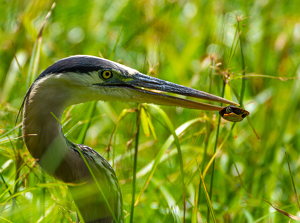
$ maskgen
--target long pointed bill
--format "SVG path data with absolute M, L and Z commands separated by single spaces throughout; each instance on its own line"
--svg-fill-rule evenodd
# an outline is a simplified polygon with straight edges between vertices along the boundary
M 181 107 L 192 109 L 204 110 L 217 111 L 221 111 L 222 107 L 204 103 L 190 100 L 174 96 L 168 95 L 165 93 L 173 93 L 179 95 L 187 96 L 197 98 L 228 104 L 234 105 L 238 105 L 238 104 L 217 96 L 204 92 L 187 87 L 183 86 L 159 79 L 139 73 L 131 76 L 132 80 L 126 82 L 126 84 L 121 86 L 124 87 L 128 90 L 132 91 L 132 99 L 142 102 L 159 104 L 162 105 Z

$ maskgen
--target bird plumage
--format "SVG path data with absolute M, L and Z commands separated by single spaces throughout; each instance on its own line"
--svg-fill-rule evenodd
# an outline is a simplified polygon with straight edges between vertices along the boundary
M 81 215 L 86 222 L 123 222 L 122 197 L 116 174 L 108 162 L 94 150 L 84 145 L 77 145 L 67 140 L 63 134 L 60 122 L 63 112 L 68 106 L 89 101 L 101 100 L 105 101 L 144 102 L 196 109 L 219 111 L 223 107 L 203 103 L 165 94 L 166 92 L 232 104 L 236 104 L 220 97 L 145 75 L 129 67 L 101 58 L 83 55 L 69 57 L 58 61 L 41 73 L 27 92 L 24 100 L 23 127 L 24 139 L 27 147 L 31 154 L 46 172 L 65 182 L 77 183 L 79 186 L 69 187 Z M 80 153 L 84 156 L 88 164 L 87 166 Z M 88 165 L 94 174 L 95 180 L 88 167 Z
M 26 145 L 32 155 L 42 167 L 48 173 L 65 182 L 79 183 L 86 183 L 83 185 L 69 188 L 77 206 L 86 222 L 113 222 L 114 218 L 119 222 L 122 222 L 122 197 L 117 178 L 114 171 L 108 162 L 94 150 L 89 147 L 82 145 L 77 145 L 64 138 L 59 121 L 65 108 L 70 105 L 91 100 L 89 93 L 85 86 L 78 83 L 80 78 L 84 78 L 82 72 L 88 72 L 101 69 L 93 63 L 87 63 L 86 58 L 92 59 L 93 62 L 94 57 L 83 56 L 73 58 L 60 61 L 51 66 L 42 73 L 32 85 L 27 93 L 24 102 L 23 130 Z M 96 177 L 104 193 L 107 197 L 108 202 L 113 213 L 110 212 L 106 203 L 92 177 L 78 150 L 82 152 Z M 88 64 L 88 68 L 84 68 L 77 62 L 78 58 L 83 59 L 84 64 Z M 87 82 L 94 80 L 91 76 L 85 75 Z M 98 60 L 104 61 L 103 67 L 107 67 L 104 59 L 96 58 Z

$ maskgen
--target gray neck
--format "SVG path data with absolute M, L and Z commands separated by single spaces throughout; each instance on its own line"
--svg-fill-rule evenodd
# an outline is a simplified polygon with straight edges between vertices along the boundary
M 82 161 L 78 155 L 78 153 L 74 153 L 74 148 L 71 149 L 61 130 L 61 126 L 60 122 L 63 111 L 69 106 L 75 104 L 93 100 L 99 100 L 96 90 L 91 92 L 87 86 L 81 85 L 79 81 L 76 81 L 76 74 L 71 75 L 65 74 L 55 74 L 49 75 L 35 82 L 29 94 L 25 100 L 23 119 L 23 129 L 24 139 L 27 147 L 32 156 L 37 159 L 41 167 L 46 170 L 49 174 L 54 175 L 64 181 L 69 182 L 79 178 L 76 175 L 80 174 L 77 169 L 81 170 L 80 165 Z M 78 75 L 78 79 L 82 76 Z
M 39 90 L 37 91 L 32 91 L 26 100 L 24 107 L 23 126 L 23 132 L 26 145 L 32 156 L 37 159 L 39 163 L 48 173 L 53 174 L 68 152 L 69 148 L 66 143 L 65 137 L 62 135 L 60 122 L 63 111 L 65 107 L 63 103 L 54 102 L 51 98 L 55 98 L 52 92 L 43 93 L 43 91 Z

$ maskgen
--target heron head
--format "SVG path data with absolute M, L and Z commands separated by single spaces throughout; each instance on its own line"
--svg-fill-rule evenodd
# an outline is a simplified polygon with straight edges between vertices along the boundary
M 91 56 L 81 56 L 73 56 L 60 60 L 49 67 L 39 76 L 27 94 L 38 86 L 41 88 L 50 88 L 58 90 L 62 98 L 67 98 L 67 105 L 95 100 L 132 102 L 145 103 L 150 103 L 194 109 L 220 111 L 222 107 L 182 98 L 186 96 L 224 103 L 233 105 L 237 104 L 220 97 L 190 88 L 149 76 L 143 74 L 136 70 L 115 62 L 100 58 Z

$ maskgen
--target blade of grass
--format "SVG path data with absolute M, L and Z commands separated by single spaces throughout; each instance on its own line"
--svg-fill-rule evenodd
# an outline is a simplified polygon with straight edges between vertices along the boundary
M 233 42 L 230 50 L 228 62 L 227 64 L 230 64 L 232 58 L 235 52 L 238 45 L 238 40 L 236 40 L 236 38 L 238 35 L 238 29 L 236 29 L 236 33 L 235 31 Z
M 54 2 L 51 7 L 44 20 L 40 29 L 37 37 L 32 51 L 32 55 L 30 61 L 27 78 L 26 83 L 26 89 L 28 89 L 31 83 L 36 79 L 39 61 L 40 52 L 41 48 L 42 38 L 43 31 L 47 21 L 51 15 L 52 12 L 55 7 L 56 3 Z
M 2 179 L 3 184 L 6 188 L 7 193 L 8 192 L 11 197 L 12 195 L 12 194 L 9 187 L 6 182 L 2 174 L 2 170 L 1 169 L 0 175 L 1 181 Z M 4 207 L 1 207 L 0 212 L 1 214 L 2 212 L 5 207 L 4 205 L 0 205 Z M 16 202 L 16 200 L 15 199 L 12 200 L 13 202 L 14 205 Z M 1 198 L 1 194 L 0 196 Z M 4 195 L 4 192 L 3 193 Z
M 173 125 L 166 113 L 161 109 L 158 106 L 154 105 L 150 104 L 152 105 L 147 105 L 150 107 L 155 109 L 161 116 L 165 122 L 168 127 L 169 131 L 170 131 L 174 138 L 175 144 L 178 151 L 178 155 L 180 167 L 181 175 L 182 186 L 183 194 L 183 206 L 184 210 L 183 215 L 183 223 L 185 222 L 186 203 L 185 202 L 185 193 L 186 195 L 185 189 L 184 176 L 183 163 L 181 150 L 178 138 Z
M 145 109 L 144 110 L 142 106 L 140 113 L 142 114 L 140 114 L 141 118 L 141 123 L 143 131 L 146 137 L 149 137 L 150 136 L 150 132 L 148 117 L 147 117 Z
M 23 178 L 21 177 L 20 176 L 20 172 L 23 166 L 24 162 L 20 155 L 20 150 L 16 150 L 14 145 L 10 139 L 11 144 L 11 148 L 12 147 L 15 154 L 14 157 L 16 165 L 16 172 L 14 181 L 17 182 L 19 178 Z M 13 217 L 14 209 L 15 205 L 17 209 L 21 216 L 23 222 L 25 222 L 25 219 L 21 212 L 20 213 L 19 208 L 16 201 L 16 198 L 13 198 L 13 202 L 11 210 L 12 215 Z M 13 194 L 17 192 L 19 188 L 18 186 L 19 184 L 17 183 L 14 185 Z M 17 146 L 19 141 L 19 139 L 17 142 Z M 18 130 L 21 131 L 21 129 Z M 20 131 L 19 134 L 21 134 Z M 20 143 L 19 147 L 21 145 Z M 9 136 L 8 137 L 9 139 Z
M 118 34 L 115 44 L 110 54 L 109 58 L 110 60 L 114 60 L 114 59 L 116 48 L 119 42 L 121 34 L 122 34 L 122 29 L 124 28 L 121 27 Z
M 14 222 L 10 221 L 9 220 L 4 218 L 0 216 L 0 219 L 4 220 L 6 222 L 12 223 Z
M 78 145 L 79 144 L 83 144 L 85 139 L 86 133 L 90 125 L 91 121 L 92 118 L 95 112 L 96 107 L 97 103 L 97 101 L 94 101 L 89 103 L 89 107 L 88 112 L 86 118 L 87 118 L 87 122 L 84 124 L 83 125 L 77 140 Z
M 215 164 L 215 160 L 214 158 L 212 165 L 212 170 L 210 182 L 209 195 L 210 200 L 212 200 L 212 196 L 213 182 L 214 178 Z M 212 153 L 216 154 L 218 142 L 220 127 L 221 120 L 221 116 L 219 116 L 218 121 L 216 133 L 216 135 L 214 147 L 214 152 Z M 224 97 L 226 84 L 227 83 L 223 82 L 222 93 L 221 92 L 221 97 Z M 208 210 L 207 215 L 207 222 L 209 223 L 210 217 L 210 213 Z M 221 105 L 222 107 L 222 102 Z
M 147 115 L 147 120 L 146 118 L 149 127 L 154 139 L 156 140 L 154 141 L 157 141 L 157 137 L 156 134 L 155 129 L 152 122 L 151 117 L 148 111 L 144 109 L 145 111 L 146 117 Z
M 294 192 L 295 198 L 296 199 L 299 210 L 300 210 L 300 206 L 298 197 L 297 192 L 294 181 L 291 170 L 290 166 L 287 152 L 285 152 L 287 162 L 289 169 L 289 171 L 292 182 Z
M 206 135 L 204 141 L 204 152 L 201 167 L 201 171 L 203 172 L 205 164 L 205 162 L 207 155 L 207 151 L 209 143 L 209 139 L 211 134 L 211 126 L 212 112 L 207 112 L 207 116 L 210 118 L 206 121 Z M 212 75 L 214 64 L 214 60 L 212 56 L 211 58 L 211 64 L 209 74 L 209 80 L 210 78 L 209 85 L 209 92 L 207 93 L 211 93 L 212 79 Z M 201 183 L 201 179 L 199 180 L 198 189 L 200 191 L 196 192 L 198 195 L 197 202 L 198 200 L 197 207 L 199 203 L 200 205 L 201 199 L 201 194 L 202 196 L 201 188 L 202 190 Z M 197 215 L 197 212 L 196 213 Z
M 293 215 L 283 210 L 276 207 L 270 202 L 267 200 L 263 198 L 262 199 L 275 209 L 275 210 L 284 215 L 290 218 L 291 219 L 295 220 L 300 221 L 300 217 Z
M 197 217 L 198 209 L 198 199 L 202 197 L 198 194 L 201 193 L 200 184 L 201 183 L 199 183 L 196 188 L 195 192 L 194 201 L 194 205 L 192 215 L 192 223 L 197 223 L 198 221 Z M 205 160 L 201 161 L 204 162 L 204 161 Z
M 224 138 L 223 142 L 221 144 L 213 155 L 212 157 L 206 166 L 204 171 L 203 173 L 203 177 L 204 179 L 208 170 L 212 164 L 218 153 L 224 145 L 227 140 L 229 137 L 235 125 L 235 122 L 231 127 L 231 129 L 229 130 Z
M 3 84 L 1 87 L 2 88 L 1 90 L 0 99 L 1 103 L 6 103 L 9 98 L 9 97 L 15 89 L 15 86 L 17 83 L 16 79 L 17 80 L 19 75 L 19 71 L 23 72 L 22 68 L 28 59 L 28 58 L 27 54 L 23 51 L 16 53 L 10 64 L 10 66 Z
M 215 215 L 213 209 L 213 208 L 210 197 L 206 188 L 205 183 L 203 177 L 201 173 L 201 170 L 198 168 L 200 176 L 200 178 L 202 182 L 205 193 L 206 198 L 207 200 L 208 206 L 210 210 L 210 212 L 214 222 L 216 223 L 216 220 Z
M 108 160 L 109 158 L 109 154 L 111 150 L 111 148 L 113 137 L 114 136 L 117 129 L 122 119 L 129 114 L 138 111 L 135 109 L 123 109 L 121 113 L 118 118 L 117 123 L 116 121 L 115 126 L 112 132 L 110 137 L 109 142 L 106 149 L 108 154 Z M 114 169 L 115 157 L 114 152 L 113 154 L 112 162 L 112 166 Z
M 243 107 L 243 103 L 245 91 L 246 83 L 245 73 L 246 69 L 244 57 L 243 48 L 243 40 L 241 34 L 240 27 L 240 23 L 241 19 L 238 15 L 236 16 L 237 22 L 237 29 L 239 34 L 240 46 L 240 52 L 242 64 L 242 75 L 245 77 L 242 80 L 240 97 L 240 101 L 239 103 L 241 107 Z
M 253 73 L 247 73 L 249 74 L 236 75 L 232 76 L 228 81 L 232 81 L 233 80 L 246 78 L 251 77 L 256 77 L 267 78 L 281 80 L 279 81 L 295 80 L 299 79 L 300 78 L 296 76 L 294 77 L 278 77 L 269 75 Z
M 138 153 L 139 137 L 139 131 L 141 116 L 141 107 L 142 106 L 138 105 L 137 112 L 137 120 L 135 140 L 135 147 L 134 160 L 133 173 L 132 190 L 132 195 L 131 210 L 130 219 L 130 223 L 133 223 L 134 210 L 135 204 L 134 206 L 135 200 L 136 183 L 137 167 L 137 157 Z

